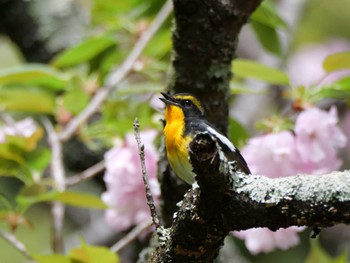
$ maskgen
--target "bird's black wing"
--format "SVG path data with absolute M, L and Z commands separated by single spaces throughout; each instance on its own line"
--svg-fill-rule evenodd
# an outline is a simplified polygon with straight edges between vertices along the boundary
M 216 128 L 204 119 L 199 120 L 197 119 L 193 119 L 191 120 L 187 120 L 186 122 L 188 126 L 184 129 L 191 133 L 196 132 L 208 132 L 214 136 L 217 140 L 228 161 L 235 161 L 237 169 L 248 175 L 251 174 L 250 170 L 245 160 L 239 151 L 226 136 L 222 135 Z
M 235 150 L 234 152 L 229 149 L 228 148 L 228 147 L 219 140 L 218 139 L 220 147 L 221 146 L 224 153 L 226 157 L 229 161 L 235 161 L 237 170 L 241 171 L 246 174 L 248 175 L 251 174 L 250 170 L 245 160 L 238 149 L 235 146 Z

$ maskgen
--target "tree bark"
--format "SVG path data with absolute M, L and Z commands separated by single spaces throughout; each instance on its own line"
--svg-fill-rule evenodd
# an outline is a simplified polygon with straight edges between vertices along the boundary
M 172 88 L 176 93 L 181 92 L 187 92 L 195 94 L 202 102 L 207 110 L 207 117 L 210 122 L 216 125 L 219 130 L 226 134 L 228 124 L 227 120 L 228 112 L 229 82 L 232 76 L 231 63 L 234 57 L 237 40 L 240 30 L 256 7 L 260 4 L 260 0 L 249 1 L 239 0 L 220 0 L 216 1 L 206 0 L 174 0 L 174 5 L 175 27 L 173 34 L 174 53 L 173 58 L 174 76 Z
M 228 113 L 229 83 L 232 76 L 231 63 L 235 55 L 235 51 L 238 35 L 243 25 L 247 22 L 249 17 L 262 0 L 219 0 L 215 1 L 209 0 L 173 0 L 174 8 L 175 27 L 173 31 L 173 59 L 172 63 L 173 71 L 171 77 L 170 90 L 176 93 L 186 92 L 196 95 L 204 105 L 208 120 L 212 123 L 226 135 L 228 124 Z M 163 222 L 167 227 L 172 224 L 173 213 L 179 208 L 175 204 L 182 199 L 184 193 L 190 187 L 170 172 L 164 155 L 160 162 L 159 171 L 159 179 L 163 198 L 162 209 Z

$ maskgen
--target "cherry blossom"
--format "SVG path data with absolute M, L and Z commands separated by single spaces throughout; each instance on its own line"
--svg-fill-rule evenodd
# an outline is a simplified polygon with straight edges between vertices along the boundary
M 301 112 L 296 119 L 295 132 L 283 131 L 278 133 L 268 134 L 252 138 L 248 142 L 242 153 L 248 164 L 253 174 L 265 175 L 272 178 L 288 176 L 292 176 L 299 173 L 320 174 L 330 172 L 339 168 L 341 164 L 341 160 L 337 156 L 338 150 L 346 146 L 347 139 L 342 130 L 337 126 L 338 122 L 337 112 L 335 107 L 325 111 L 314 107 Z M 282 249 L 286 249 L 299 243 L 299 239 L 296 232 L 304 230 L 302 228 L 291 227 L 273 232 L 266 228 L 249 229 L 244 231 L 234 232 L 234 235 L 244 240 L 247 247 L 251 253 L 255 254 L 263 252 L 270 252 L 277 248 Z
M 295 175 L 297 172 L 298 155 L 296 150 L 295 137 L 288 131 L 278 133 L 270 134 L 255 137 L 249 140 L 246 146 L 242 151 L 242 153 L 248 164 L 253 174 L 261 174 L 273 178 L 277 177 Z
M 299 168 L 300 172 L 318 174 L 329 172 L 338 169 L 341 165 L 342 162 L 338 159 L 337 155 L 338 149 L 346 146 L 347 138 L 341 129 L 337 127 L 338 119 L 336 107 L 333 107 L 327 112 L 314 107 L 300 113 L 296 121 L 295 129 L 296 139 L 296 146 L 301 159 Z
M 241 239 L 245 239 L 245 244 L 248 250 L 254 255 L 258 254 L 262 252 L 270 252 L 277 248 L 280 249 L 285 250 L 289 248 L 298 244 L 300 240 L 297 232 L 301 231 L 305 228 L 299 227 L 291 227 L 284 229 L 279 229 L 275 232 L 270 231 L 268 228 L 255 228 L 244 231 L 239 231 L 234 233 L 235 236 Z
M 128 134 L 125 139 L 122 145 L 114 147 L 105 154 L 106 170 L 104 178 L 107 187 L 107 191 L 102 194 L 102 199 L 110 208 L 106 211 L 105 216 L 107 223 L 113 227 L 117 231 L 124 230 L 132 226 L 140 223 L 150 218 L 150 214 L 145 195 L 145 191 L 142 178 L 141 168 L 136 141 L 132 134 Z M 156 202 L 158 202 L 160 191 L 159 184 L 156 177 L 156 169 L 158 157 L 157 149 L 152 145 L 157 133 L 152 130 L 141 132 L 140 136 L 145 148 L 145 161 L 152 194 Z

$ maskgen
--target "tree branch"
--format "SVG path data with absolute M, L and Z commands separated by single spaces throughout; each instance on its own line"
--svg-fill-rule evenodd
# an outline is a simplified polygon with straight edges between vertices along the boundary
M 54 181 L 54 188 L 58 191 L 62 192 L 65 191 L 65 174 L 63 161 L 62 150 L 62 146 L 57 134 L 52 125 L 50 121 L 46 118 L 44 118 L 43 123 L 47 132 L 48 138 L 52 153 L 51 164 L 51 175 Z M 64 217 L 65 211 L 65 207 L 62 203 L 58 202 L 54 202 L 51 210 L 53 221 L 53 248 L 55 252 L 64 253 L 63 232 Z
M 313 226 L 326 227 L 341 223 L 350 224 L 350 171 L 336 172 L 326 175 L 302 175 L 273 179 L 262 176 L 249 176 L 240 173 L 235 170 L 234 164 L 228 162 L 215 139 L 208 134 L 203 133 L 196 136 L 190 146 L 190 159 L 197 177 L 199 188 L 189 190 L 186 194 L 171 228 L 169 238 L 164 246 L 159 246 L 153 255 L 152 262 L 171 262 L 164 260 L 169 258 L 174 262 L 211 262 L 216 257 L 226 235 L 232 230 L 242 230 L 254 227 L 267 227 L 273 230 L 294 225 L 299 226 Z
M 103 103 L 108 97 L 112 91 L 128 74 L 131 71 L 134 64 L 155 33 L 160 27 L 169 15 L 172 9 L 171 1 L 167 0 L 164 5 L 155 18 L 147 30 L 144 31 L 139 39 L 128 56 L 116 71 L 111 72 L 106 81 L 105 86 L 98 90 L 95 96 L 91 100 L 87 106 L 81 113 L 71 120 L 63 131 L 60 135 L 60 139 L 63 141 L 67 140 L 76 132 L 80 125 L 87 121 L 94 113 L 98 111 Z
M 66 187 L 73 186 L 82 182 L 88 180 L 92 178 L 101 172 L 105 169 L 105 161 L 103 160 L 97 163 L 85 170 L 80 173 L 66 179 Z
M 16 238 L 16 236 L 8 232 L 3 231 L 5 230 L 0 229 L 0 236 L 9 243 L 15 248 L 23 255 L 28 259 L 32 261 L 33 259 L 26 247 L 23 243 Z
M 141 223 L 135 226 L 132 230 L 116 243 L 112 246 L 111 245 L 110 251 L 116 253 L 118 252 L 129 244 L 139 236 L 143 232 L 147 229 L 151 227 L 153 223 L 151 220 L 149 220 Z

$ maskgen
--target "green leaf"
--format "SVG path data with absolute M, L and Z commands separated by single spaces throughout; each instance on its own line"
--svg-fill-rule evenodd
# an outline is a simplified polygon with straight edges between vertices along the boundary
M 69 79 L 61 73 L 44 64 L 26 64 L 18 66 L 12 68 L 0 70 L 0 86 L 10 85 L 41 86 L 49 88 L 53 90 L 60 90 L 64 89 Z
M 272 1 L 268 1 L 264 0 L 261 4 L 256 10 L 251 17 L 251 21 L 252 27 L 263 48 L 268 51 L 274 54 L 279 55 L 281 54 L 281 47 L 280 40 L 278 35 L 277 30 L 281 28 L 286 29 L 287 25 L 279 15 L 276 11 L 277 9 Z
M 336 88 L 329 87 L 327 88 L 323 88 L 319 91 L 316 94 L 315 98 L 317 98 L 316 101 L 327 98 L 342 99 L 349 99 L 350 97 L 350 91 L 336 89 Z
M 84 193 L 74 192 L 68 191 L 64 192 L 52 191 L 47 191 L 46 187 L 42 185 L 36 184 L 31 185 L 23 187 L 19 193 L 16 197 L 17 203 L 26 209 L 28 207 L 36 203 L 43 202 L 54 201 L 58 201 L 63 203 L 67 205 L 89 208 L 103 209 L 107 208 L 106 204 L 102 200 L 96 196 Z
M 246 85 L 234 80 L 233 79 L 230 83 L 230 88 L 231 94 L 237 95 L 246 94 L 265 95 L 269 94 L 268 93 L 266 89 L 254 89 Z
M 70 258 L 75 262 L 84 263 L 101 263 L 99 262 L 108 263 L 118 263 L 119 259 L 117 255 L 105 247 L 99 246 L 91 246 L 86 244 L 82 244 L 82 247 L 78 248 L 72 249 L 69 254 Z
M 5 212 L 10 211 L 12 210 L 12 206 L 10 202 L 6 196 L 1 193 L 0 194 L 0 211 Z M 1 219 L 1 214 L 0 217 Z
M 24 186 L 17 195 L 16 197 L 16 201 L 19 206 L 20 206 L 22 210 L 26 210 L 29 207 L 37 203 L 42 202 L 53 201 L 57 195 L 58 193 L 55 191 L 47 191 L 46 187 L 42 185 L 38 184 L 33 184 L 28 186 Z
M 39 263 L 73 263 L 73 261 L 68 257 L 63 255 L 57 254 L 53 254 L 51 255 L 32 255 L 36 262 Z
M 171 31 L 169 30 L 162 30 L 157 33 L 152 39 L 145 49 L 144 54 L 145 54 L 153 58 L 161 58 L 163 57 L 170 52 L 172 46 L 171 39 Z
M 107 205 L 98 197 L 94 195 L 84 193 L 65 191 L 67 192 L 62 192 L 57 194 L 55 198 L 55 200 L 62 202 L 68 205 L 81 207 L 90 208 L 103 209 L 107 208 Z
M 19 173 L 20 167 L 20 166 L 17 162 L 9 160 L 7 160 L 1 157 L 1 153 L 0 155 L 0 177 L 3 176 L 10 176 L 19 178 L 20 179 L 25 179 L 23 178 L 22 178 L 20 172 Z
M 319 244 L 319 242 L 317 241 L 312 241 L 311 244 L 311 248 L 307 257 L 305 261 L 305 263 L 347 263 L 347 254 L 345 250 L 338 258 L 333 258 L 326 253 Z
M 335 82 L 334 85 L 339 86 L 339 88 L 343 89 L 344 90 L 350 90 L 350 76 L 346 77 L 345 77 Z
M 276 29 L 265 25 L 257 21 L 252 21 L 252 27 L 260 43 L 264 49 L 276 55 L 280 55 L 281 53 L 281 46 L 279 38 Z
M 31 152 L 26 154 L 25 156 L 26 164 L 31 170 L 33 170 L 41 172 L 47 167 L 50 161 L 51 157 L 51 151 L 47 148 L 38 148 Z
M 39 127 L 28 137 L 18 136 L 6 135 L 6 141 L 0 144 L 0 176 L 15 176 L 19 179 L 25 181 L 25 182 L 29 180 L 32 181 L 32 177 L 33 167 L 31 166 L 37 150 L 37 144 L 42 137 L 44 131 Z
M 277 9 L 271 1 L 266 1 L 266 0 L 261 3 L 261 4 L 255 11 L 250 18 L 254 21 L 269 27 L 274 28 L 282 28 L 286 29 L 288 27 L 284 20 L 280 17 L 276 11 Z
M 34 150 L 37 146 L 38 143 L 42 137 L 44 133 L 42 128 L 41 127 L 37 127 L 35 131 L 28 137 L 24 137 L 24 135 L 6 135 L 6 141 L 3 143 L 6 144 L 11 145 L 20 149 L 27 152 Z
M 22 150 L 15 146 L 7 143 L 3 144 L 0 144 L 0 158 L 4 160 L 7 160 L 16 162 L 18 164 L 22 164 L 24 163 L 23 152 Z
M 342 79 L 329 85 L 321 87 L 315 87 L 310 90 L 310 92 L 312 92 L 313 99 L 317 100 L 316 101 L 327 98 L 344 99 L 349 99 L 350 97 L 350 77 L 346 77 Z
M 100 246 L 94 246 L 88 245 L 83 241 L 81 247 L 71 249 L 68 256 L 58 254 L 46 255 L 32 255 L 36 262 L 41 263 L 101 263 L 99 262 L 108 263 L 118 263 L 119 259 L 118 255 L 110 251 L 108 248 Z
M 233 61 L 233 65 L 232 69 L 235 77 L 244 78 L 250 78 L 259 80 L 278 85 L 288 85 L 289 81 L 288 76 L 283 72 L 275 68 L 264 65 L 250 60 L 242 59 L 237 59 Z
M 106 102 L 103 107 L 102 115 L 102 119 L 93 123 L 87 127 L 84 131 L 84 136 L 91 138 L 95 138 L 97 137 L 106 143 L 108 143 L 108 139 L 115 138 L 115 135 L 124 136 L 126 132 L 131 130 L 132 126 L 132 122 L 135 117 L 136 112 L 140 123 L 145 123 L 152 124 L 152 117 L 155 111 L 150 107 L 148 103 L 135 103 L 134 96 L 130 96 L 130 99 L 114 99 Z M 125 94 L 121 90 L 119 94 Z
M 230 118 L 229 121 L 229 137 L 234 145 L 235 145 L 240 148 L 244 145 L 247 139 L 249 139 L 250 136 L 248 131 L 247 130 L 243 125 L 233 118 Z
M 6 88 L 0 89 L 0 106 L 3 110 L 12 111 L 16 111 L 38 113 L 43 113 L 52 114 L 55 110 L 55 97 L 53 93 L 50 93 L 43 90 L 31 88 L 19 88 Z
M 89 102 L 90 98 L 87 93 L 85 93 L 82 89 L 78 88 L 75 88 L 65 93 L 63 99 L 63 104 L 65 108 L 69 111 L 74 114 L 77 114 L 83 110 Z
M 86 40 L 78 45 L 59 54 L 53 61 L 54 66 L 62 68 L 69 67 L 81 64 L 86 62 L 90 60 L 111 46 L 116 44 L 116 40 L 113 38 L 104 35 L 104 36 L 93 37 Z
M 350 51 L 345 51 L 347 52 L 343 52 L 337 53 L 327 56 L 323 62 L 323 67 L 325 71 L 329 73 L 330 72 L 347 69 L 350 69 Z

